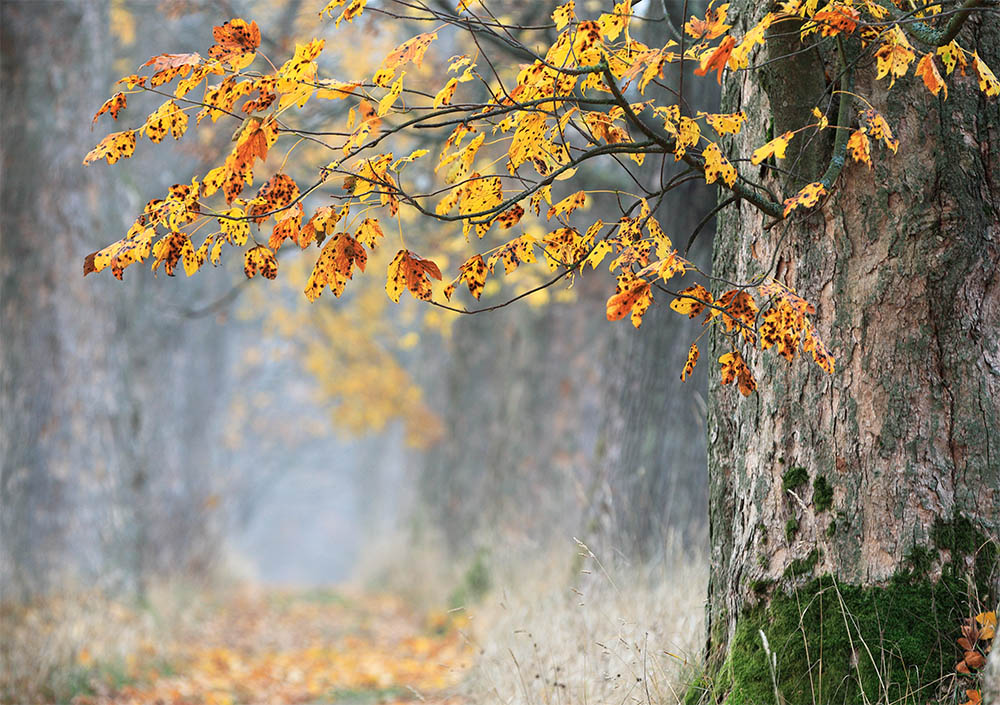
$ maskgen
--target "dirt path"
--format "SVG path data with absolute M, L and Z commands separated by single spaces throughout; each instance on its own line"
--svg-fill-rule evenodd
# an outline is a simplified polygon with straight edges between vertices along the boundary
M 461 624 L 446 614 L 418 617 L 396 599 L 386 596 L 352 596 L 330 591 L 296 592 L 268 592 L 232 595 L 201 608 L 192 623 L 176 629 L 178 636 L 167 650 L 169 657 L 144 663 L 141 653 L 131 662 L 135 682 L 112 691 L 74 698 L 73 705 L 264 705 L 349 703 L 353 705 L 412 702 L 459 705 L 460 700 L 450 693 L 471 661 L 472 652 L 461 633 Z

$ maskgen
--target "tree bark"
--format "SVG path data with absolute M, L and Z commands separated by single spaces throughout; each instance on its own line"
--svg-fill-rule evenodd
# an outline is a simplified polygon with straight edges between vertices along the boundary
M 760 387 L 748 398 L 714 380 L 709 397 L 710 569 L 708 668 L 702 684 L 721 703 L 842 703 L 871 702 L 938 702 L 939 689 L 960 688 L 968 681 L 951 678 L 962 655 L 956 643 L 963 619 L 996 606 L 1000 496 L 1000 111 L 978 89 L 974 75 L 950 77 L 948 100 L 933 97 L 912 73 L 888 90 L 888 80 L 876 82 L 871 61 L 855 75 L 855 89 L 888 118 L 900 142 L 898 155 L 873 145 L 874 169 L 850 162 L 845 168 L 828 203 L 816 213 L 764 230 L 767 218 L 744 203 L 721 214 L 712 268 L 714 275 L 744 282 L 776 263 L 775 276 L 817 305 L 817 327 L 836 357 L 837 372 L 829 377 L 807 358 L 789 364 L 772 351 L 761 352 L 751 363 Z M 817 66 L 817 56 L 808 53 L 775 62 L 768 71 L 731 73 L 724 94 L 724 110 L 746 110 L 751 122 L 737 140 L 743 154 L 791 123 L 806 124 L 811 107 L 830 100 L 809 87 L 804 77 Z M 994 21 L 972 19 L 958 41 L 976 47 L 989 65 L 1000 66 L 1000 30 Z M 721 335 L 713 341 L 713 361 L 732 349 Z M 733 7 L 749 17 L 766 9 L 742 0 Z M 790 195 L 806 181 L 786 187 L 772 178 L 768 183 Z M 815 178 L 815 155 L 802 162 Z

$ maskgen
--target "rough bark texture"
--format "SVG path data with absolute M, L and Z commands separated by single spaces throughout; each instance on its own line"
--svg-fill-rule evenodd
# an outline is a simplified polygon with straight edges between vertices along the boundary
M 819 213 L 789 220 L 765 232 L 765 217 L 744 204 L 721 215 L 713 263 L 716 276 L 746 281 L 776 261 L 775 276 L 817 305 L 816 324 L 837 358 L 837 374 L 828 377 L 808 359 L 789 364 L 771 351 L 757 355 L 752 364 L 761 387 L 745 401 L 733 387 L 712 386 L 709 407 L 710 520 L 712 569 L 709 604 L 709 672 L 704 685 L 730 703 L 862 702 L 861 689 L 871 701 L 931 702 L 961 656 L 955 644 L 962 619 L 994 605 L 997 595 L 996 542 L 1000 529 L 1000 111 L 978 91 L 974 76 L 952 76 L 948 101 L 933 98 L 915 77 L 875 84 L 873 66 L 863 63 L 855 84 L 889 120 L 900 141 L 899 154 L 873 147 L 874 169 L 848 164 L 829 203 Z M 763 143 L 772 112 L 776 126 L 825 99 L 800 88 L 814 57 L 808 54 L 773 64 L 766 77 L 748 71 L 730 77 L 723 108 L 746 111 L 756 123 L 739 136 L 741 152 Z M 976 47 L 991 66 L 1000 65 L 1000 32 L 994 21 L 972 20 L 958 39 Z M 777 672 L 772 680 L 761 629 L 777 659 Z M 745 0 L 733 5 L 750 16 L 764 10 Z M 729 351 L 727 340 L 715 339 L 713 359 Z

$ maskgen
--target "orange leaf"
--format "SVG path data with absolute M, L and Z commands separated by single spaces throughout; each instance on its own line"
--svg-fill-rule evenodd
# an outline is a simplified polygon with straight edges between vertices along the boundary
M 922 78 L 927 89 L 933 94 L 937 96 L 943 87 L 944 90 L 944 96 L 947 100 L 947 87 L 938 71 L 934 61 L 934 54 L 931 52 L 924 55 L 918 63 L 915 73 Z
M 736 380 L 741 395 L 748 396 L 756 389 L 756 382 L 753 376 L 741 355 L 738 351 L 734 351 L 724 355 L 719 358 L 722 367 L 721 372 L 721 384 L 726 385 Z
M 222 25 L 213 27 L 213 34 L 216 44 L 209 48 L 209 56 L 221 62 L 229 63 L 235 71 L 246 67 L 253 61 L 257 48 L 260 44 L 261 38 L 260 32 L 256 22 L 247 23 L 244 19 L 235 18 Z
M 642 279 L 635 279 L 624 286 L 614 295 L 608 299 L 606 306 L 606 316 L 609 321 L 619 320 L 627 314 L 631 314 L 632 323 L 636 328 L 640 327 L 642 317 L 652 301 L 649 283 Z
M 430 278 L 441 280 L 441 273 L 439 268 L 432 260 L 424 259 L 405 249 L 401 249 L 397 254 L 388 267 L 386 290 L 389 296 L 394 302 L 398 302 L 403 291 L 408 289 L 415 298 L 430 302 L 432 294 Z
M 694 73 L 699 76 L 704 76 L 708 71 L 717 70 L 717 81 L 721 86 L 721 79 L 722 73 L 735 46 L 735 39 L 731 36 L 726 36 L 716 49 L 710 55 L 707 53 L 703 56 L 700 68 L 696 69 Z
M 699 357 L 699 351 L 697 345 L 693 343 L 690 348 L 684 368 L 681 375 L 681 380 L 686 382 L 686 378 L 691 375 Z
M 96 122 L 99 117 L 106 112 L 109 112 L 113 120 L 117 120 L 118 112 L 127 107 L 127 100 L 124 93 L 118 92 L 105 102 L 94 116 L 92 124 Z

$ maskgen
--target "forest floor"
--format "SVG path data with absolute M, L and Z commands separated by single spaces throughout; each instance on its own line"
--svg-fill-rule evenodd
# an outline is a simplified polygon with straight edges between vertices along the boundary
M 460 702 L 451 691 L 471 662 L 472 650 L 462 633 L 464 616 L 439 612 L 428 616 L 417 615 L 398 599 L 388 596 L 354 596 L 331 590 L 247 592 L 202 606 L 197 618 L 177 629 L 173 643 L 130 655 L 118 680 L 101 677 L 102 668 L 91 668 L 92 678 L 71 701 L 72 705 L 323 705 L 335 703 L 366 705 L 415 701 L 434 705 Z M 82 666 L 95 666 L 86 650 L 77 656 Z

